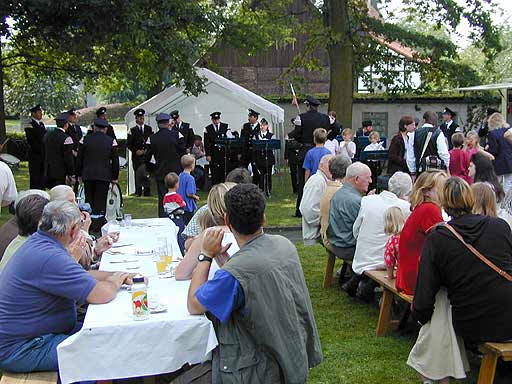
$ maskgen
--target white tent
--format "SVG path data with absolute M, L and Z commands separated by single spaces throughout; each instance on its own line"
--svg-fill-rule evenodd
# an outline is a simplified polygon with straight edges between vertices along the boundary
M 183 121 L 189 122 L 195 133 L 202 136 L 204 127 L 211 123 L 210 113 L 217 111 L 222 112 L 221 121 L 229 124 L 232 131 L 240 131 L 242 126 L 247 120 L 247 110 L 251 108 L 261 113 L 260 118 L 265 118 L 270 123 L 270 130 L 275 133 L 275 138 L 284 139 L 284 110 L 280 107 L 231 81 L 205 68 L 197 68 L 198 75 L 206 79 L 205 86 L 205 92 L 197 96 L 187 95 L 182 87 L 171 86 L 148 100 L 133 108 L 125 116 L 125 121 L 128 129 L 135 125 L 135 117 L 132 113 L 138 108 L 143 108 L 146 113 L 146 123 L 152 126 L 156 132 L 157 126 L 155 118 L 157 114 L 162 112 L 169 113 L 174 110 L 178 110 Z M 129 163 L 129 193 L 134 191 L 134 179 L 130 160 Z M 130 152 L 127 158 L 131 158 Z

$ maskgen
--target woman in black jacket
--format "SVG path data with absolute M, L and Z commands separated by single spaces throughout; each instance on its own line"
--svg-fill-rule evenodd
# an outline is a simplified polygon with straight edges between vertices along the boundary
M 272 169 L 275 164 L 275 158 L 272 150 L 261 146 L 259 147 L 253 147 L 253 183 L 259 186 L 262 191 L 267 197 L 271 197 L 272 187 Z M 266 119 L 262 118 L 260 122 L 260 128 L 254 135 L 254 140 L 257 141 L 269 140 L 273 138 L 273 133 L 269 131 L 269 125 Z
M 399 132 L 393 137 L 389 146 L 388 155 L 388 174 L 391 175 L 398 171 L 409 173 L 406 161 L 406 151 L 408 140 L 408 133 L 414 131 L 416 127 L 415 121 L 412 116 L 403 116 L 399 122 Z

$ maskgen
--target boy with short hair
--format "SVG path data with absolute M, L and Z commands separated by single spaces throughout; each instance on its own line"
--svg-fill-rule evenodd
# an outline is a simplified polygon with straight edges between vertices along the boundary
M 472 179 L 469 175 L 469 168 L 472 152 L 467 151 L 463 150 L 464 139 L 465 139 L 463 134 L 459 132 L 455 132 L 451 137 L 451 141 L 453 148 L 449 151 L 450 157 L 449 170 L 451 176 L 456 176 L 462 178 L 470 184 L 474 183 Z
M 172 213 L 176 209 L 181 207 L 182 209 L 186 204 L 182 197 L 177 191 L 179 187 L 179 177 L 175 172 L 170 172 L 164 177 L 164 182 L 169 192 L 164 195 L 162 204 L 165 212 L 168 215 Z
M 196 194 L 197 190 L 195 180 L 191 174 L 195 168 L 195 156 L 189 154 L 182 156 L 181 163 L 183 170 L 179 176 L 179 185 L 178 192 L 184 199 L 186 205 L 185 208 L 184 220 L 185 224 L 188 224 L 192 217 L 196 208 L 196 202 L 201 198 Z
M 351 128 L 345 128 L 342 132 L 343 140 L 340 144 L 340 154 L 343 155 L 347 156 L 349 159 L 353 159 L 355 155 L 356 151 L 356 145 L 354 141 L 353 143 L 353 132 Z
M 331 154 L 330 150 L 325 147 L 325 143 L 327 139 L 327 131 L 323 128 L 318 128 L 313 131 L 313 136 L 315 147 L 310 149 L 306 154 L 303 165 L 303 167 L 305 170 L 305 181 L 307 181 L 309 177 L 315 174 L 318 169 L 319 164 L 321 158 L 325 155 Z

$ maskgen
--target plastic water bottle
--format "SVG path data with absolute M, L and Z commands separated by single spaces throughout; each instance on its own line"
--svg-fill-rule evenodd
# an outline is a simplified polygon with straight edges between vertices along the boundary
M 149 318 L 149 311 L 147 293 L 147 287 L 143 276 L 137 276 L 133 278 L 132 293 L 132 303 L 133 319 L 138 321 L 139 320 L 145 320 Z

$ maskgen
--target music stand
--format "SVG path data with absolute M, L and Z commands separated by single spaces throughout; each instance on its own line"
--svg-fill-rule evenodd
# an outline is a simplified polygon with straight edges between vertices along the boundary
M 241 149 L 243 144 L 243 139 L 239 138 L 230 138 L 224 137 L 226 138 L 219 138 L 215 140 L 215 146 L 219 148 L 224 148 L 224 180 L 226 179 L 227 175 L 227 165 L 228 153 L 229 153 L 231 149 Z
M 378 150 L 376 151 L 364 151 L 360 153 L 360 161 L 368 165 L 372 172 L 372 182 L 371 186 L 377 186 L 377 179 L 382 171 L 381 161 L 383 163 L 388 160 L 388 150 Z
M 268 196 L 271 192 L 268 190 L 267 175 L 269 167 L 268 166 L 268 150 L 277 150 L 281 148 L 281 141 L 278 139 L 271 139 L 269 140 L 252 140 L 252 146 L 254 150 L 265 151 L 265 166 L 266 172 L 263 176 L 264 190 L 263 192 Z M 258 168 L 258 172 L 261 174 Z

